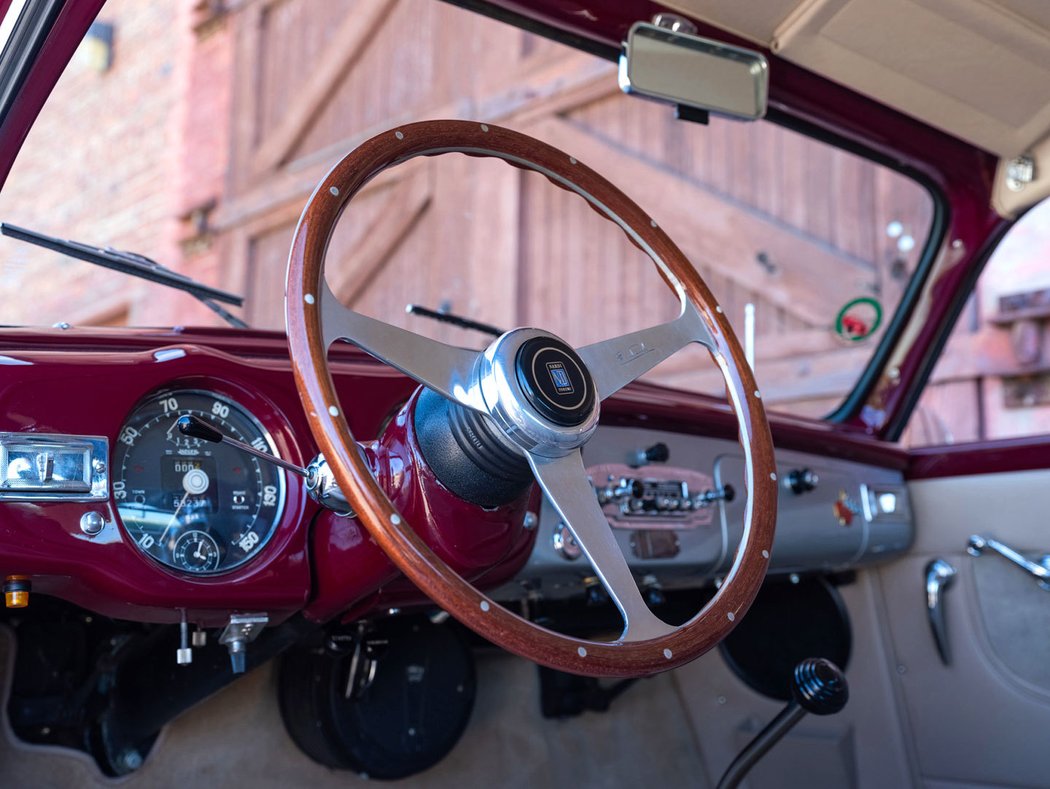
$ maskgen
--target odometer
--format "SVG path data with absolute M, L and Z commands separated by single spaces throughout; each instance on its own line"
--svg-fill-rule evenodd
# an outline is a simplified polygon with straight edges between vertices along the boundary
M 164 565 L 185 573 L 200 575 L 227 572 L 247 562 L 265 546 L 279 522 L 285 499 L 285 477 L 279 469 L 229 445 L 210 443 L 180 434 L 175 421 L 182 415 L 195 415 L 225 434 L 265 452 L 276 453 L 268 433 L 247 410 L 228 397 L 204 390 L 163 391 L 145 400 L 133 411 L 121 431 L 115 447 L 113 493 L 124 528 L 140 550 Z

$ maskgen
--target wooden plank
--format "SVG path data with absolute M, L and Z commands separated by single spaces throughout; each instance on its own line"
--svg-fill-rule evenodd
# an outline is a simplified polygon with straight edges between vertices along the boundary
M 231 126 L 232 143 L 226 188 L 228 193 L 235 194 L 245 188 L 249 175 L 253 138 L 260 97 L 256 87 L 260 68 L 259 57 L 263 7 L 261 3 L 254 3 L 235 14 L 236 26 L 234 34 L 235 46 L 233 76 L 232 107 L 233 119 Z
M 322 56 L 311 77 L 291 106 L 287 108 L 279 125 L 265 136 L 253 156 L 253 171 L 267 172 L 282 164 L 306 134 L 340 81 L 366 51 L 377 30 L 392 12 L 399 0 L 359 0 L 333 38 L 334 42 Z
M 975 333 L 957 333 L 952 336 L 933 372 L 933 380 L 938 382 L 985 377 L 1009 377 L 1039 374 L 1050 371 L 1050 349 L 1045 342 L 1040 359 L 1031 364 L 1021 364 L 1014 355 L 1009 331 L 995 326 L 985 326 Z
M 783 402 L 842 394 L 850 389 L 872 353 L 872 345 L 845 346 L 829 332 L 807 331 L 790 333 L 781 337 L 759 337 L 756 346 L 756 377 L 763 388 L 763 395 L 770 402 Z M 1008 331 L 986 328 L 979 332 L 955 335 L 931 376 L 929 386 L 944 388 L 951 384 L 967 384 L 952 391 L 969 391 L 976 380 L 989 378 L 1007 378 L 1037 376 L 1050 373 L 1050 353 L 1036 365 L 1020 365 L 1012 356 Z M 664 383 L 707 391 L 720 391 L 721 377 L 714 369 L 698 370 L 695 358 L 680 353 L 658 367 L 654 378 Z M 964 418 L 956 424 L 953 416 L 952 425 L 968 424 Z M 969 435 L 971 429 L 960 431 Z
M 430 190 L 424 179 L 414 178 L 401 181 L 392 187 L 383 202 L 376 219 L 360 234 L 359 240 L 346 260 L 338 261 L 328 268 L 329 281 L 332 290 L 342 303 L 352 307 L 408 235 L 425 212 L 430 202 Z
M 590 58 L 572 58 L 549 73 L 543 70 L 533 76 L 537 81 L 525 86 L 512 87 L 487 99 L 474 111 L 462 102 L 438 105 L 422 110 L 411 110 L 354 134 L 332 145 L 296 160 L 294 167 L 272 173 L 255 187 L 241 191 L 219 205 L 212 216 L 211 225 L 217 231 L 227 230 L 283 203 L 296 201 L 302 205 L 319 180 L 342 155 L 366 140 L 403 122 L 436 118 L 472 115 L 518 128 L 534 120 L 617 92 L 614 75 L 607 63 Z M 398 172 L 417 163 L 410 162 L 397 167 Z
M 853 283 L 871 275 L 867 267 L 744 207 L 725 203 L 724 199 L 671 173 L 653 167 L 560 119 L 546 119 L 534 124 L 528 131 L 569 153 L 578 152 L 591 167 L 610 176 L 612 182 L 627 185 L 627 193 L 643 207 L 648 207 L 697 266 L 707 266 L 747 289 L 758 289 L 764 298 L 815 326 L 830 326 L 840 305 L 851 295 Z M 756 261 L 757 252 L 767 251 L 777 270 L 769 275 Z

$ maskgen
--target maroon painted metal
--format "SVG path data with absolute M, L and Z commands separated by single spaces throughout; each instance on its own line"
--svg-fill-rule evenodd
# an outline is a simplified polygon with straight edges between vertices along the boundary
M 88 508 L 102 512 L 108 522 L 118 521 L 113 500 L 99 504 L 3 502 L 0 523 L 0 573 L 30 575 L 35 591 L 56 594 L 98 612 L 126 619 L 178 621 L 178 609 L 187 608 L 197 620 L 210 621 L 209 608 L 224 612 L 233 607 L 291 613 L 306 603 L 310 578 L 305 536 L 298 524 L 309 513 L 301 485 L 289 484 L 284 518 L 259 559 L 219 578 L 198 578 L 171 574 L 137 550 L 125 532 L 107 530 L 93 539 L 80 532 L 79 518 Z M 0 377 L 0 430 L 24 432 L 46 432 L 106 436 L 112 445 L 127 415 L 141 399 L 160 388 L 173 386 L 211 389 L 231 397 L 246 406 L 272 435 L 281 455 L 301 463 L 305 452 L 290 437 L 302 421 L 297 402 L 286 387 L 275 386 L 271 379 L 279 367 L 274 363 L 249 365 L 231 356 L 192 345 L 166 346 L 184 351 L 184 357 L 158 363 L 152 351 L 125 352 L 54 353 L 44 343 L 38 351 L 8 352 L 22 364 L 6 364 Z
M 237 356 L 186 340 L 182 332 L 129 332 L 120 337 L 111 332 L 49 331 L 36 333 L 0 330 L 0 350 L 7 362 L 0 367 L 0 430 L 102 435 L 114 442 L 124 420 L 140 399 L 162 387 L 206 388 L 228 395 L 247 407 L 273 436 L 280 455 L 302 464 L 316 453 L 292 382 L 283 338 L 218 331 L 211 336 L 217 346 L 239 351 Z M 35 591 L 56 594 L 98 612 L 126 619 L 178 621 L 182 607 L 203 623 L 216 624 L 231 610 L 268 610 L 274 616 L 299 610 L 307 601 L 312 587 L 305 526 L 316 510 L 296 479 L 290 479 L 284 519 L 258 559 L 225 576 L 204 578 L 173 574 L 140 553 L 125 534 L 89 539 L 79 529 L 79 517 L 88 507 L 102 511 L 110 522 L 115 517 L 113 501 L 98 505 L 8 502 L 0 504 L 0 573 L 31 575 Z M 338 365 L 341 389 L 362 435 L 376 435 L 383 420 L 412 392 L 412 383 L 354 355 L 354 360 Z M 183 350 L 186 356 L 158 363 L 153 349 Z M 359 395 L 367 380 L 367 396 Z
M 725 400 L 706 395 L 691 393 L 652 384 L 635 383 L 602 405 L 602 424 L 639 427 L 736 440 L 736 422 Z M 874 438 L 851 425 L 797 417 L 774 411 L 768 411 L 769 423 L 776 447 L 878 466 L 902 471 L 908 467 L 909 453 L 898 445 Z
M 523 566 L 533 546 L 536 532 L 522 529 L 525 511 L 538 502 L 527 493 L 509 505 L 487 511 L 464 501 L 444 488 L 420 456 L 411 415 L 418 393 L 395 416 L 379 440 L 366 446 L 365 456 L 379 482 L 406 519 L 435 552 L 464 578 L 489 588 L 511 577 Z M 324 621 L 357 606 L 380 587 L 396 582 L 375 604 L 398 605 L 427 602 L 420 591 L 400 578 L 400 574 L 357 519 L 344 518 L 323 512 L 315 525 L 312 540 L 318 594 L 304 612 L 310 618 Z
M 905 475 L 909 479 L 921 479 L 1050 469 L 1050 436 L 1036 436 L 1002 440 L 961 443 L 956 445 L 927 447 L 912 450 L 910 463 Z
M 103 5 L 105 0 L 69 0 L 61 9 L 25 80 L 13 100 L 11 107 L 0 122 L 0 188 L 5 181 L 31 127 L 70 59 Z M 7 6 L 11 0 L 3 0 Z
M 321 510 L 305 497 L 298 479 L 291 477 L 283 521 L 258 558 L 231 573 L 207 578 L 179 574 L 160 566 L 137 550 L 120 526 L 115 534 L 88 539 L 79 529 L 80 516 L 90 507 L 115 520 L 115 504 L 0 502 L 0 574 L 30 575 L 34 591 L 56 595 L 99 613 L 130 620 L 176 622 L 185 608 L 190 619 L 206 626 L 221 625 L 232 610 L 267 610 L 275 621 L 307 606 L 307 614 L 320 620 L 335 616 L 399 577 L 386 557 L 352 520 Z M 248 407 L 273 437 L 281 456 L 302 464 L 317 454 L 292 379 L 283 334 L 229 330 L 12 330 L 0 331 L 0 431 L 49 432 L 107 436 L 112 446 L 127 416 L 141 399 L 162 388 L 189 387 L 221 392 Z M 333 371 L 349 419 L 360 436 L 376 436 L 387 421 L 390 428 L 366 449 L 373 469 L 436 551 L 466 577 L 492 585 L 510 577 L 524 564 L 536 534 L 520 528 L 528 497 L 503 510 L 483 511 L 458 499 L 440 485 L 418 455 L 406 403 L 415 383 L 348 346 L 333 349 Z M 418 591 L 394 585 L 400 603 L 426 602 Z M 184 356 L 159 363 L 154 354 L 158 350 L 183 350 Z

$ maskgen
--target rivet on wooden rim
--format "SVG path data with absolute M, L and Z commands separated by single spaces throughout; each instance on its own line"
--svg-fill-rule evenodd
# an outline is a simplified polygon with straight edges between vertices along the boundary
M 720 305 L 716 305 L 716 312 L 720 314 L 723 313 L 723 310 L 721 306 Z
M 398 514 L 395 513 L 390 515 L 390 522 L 395 526 L 401 524 L 401 519 Z
M 763 549 L 765 550 L 762 550 L 762 555 L 764 559 L 768 559 L 769 558 L 769 554 L 768 550 Z
M 777 479 L 777 476 L 775 472 L 770 474 L 770 479 L 774 481 L 778 480 Z
M 340 192 L 338 188 L 334 186 L 331 186 L 329 190 L 332 195 L 334 196 L 338 196 Z
M 488 612 L 490 609 L 490 605 L 487 601 L 483 600 L 480 604 L 480 609 L 484 612 Z
M 328 410 L 331 416 L 335 417 L 339 415 L 339 411 L 336 406 L 332 405 L 333 406 L 329 406 Z
M 404 138 L 404 134 L 400 131 L 396 131 L 395 133 L 395 137 L 399 140 L 403 140 Z
M 658 226 L 656 221 L 654 220 L 650 220 L 651 227 L 656 228 Z
M 571 157 L 569 158 L 570 164 L 575 165 L 577 164 L 577 160 L 573 157 Z
M 308 304 L 315 304 L 315 299 L 312 294 L 307 293 L 304 297 L 304 301 Z
M 759 390 L 755 390 L 754 395 L 757 399 L 761 399 L 761 395 Z
M 735 620 L 735 614 L 731 611 L 727 613 L 727 619 L 731 622 Z
M 487 133 L 489 131 L 489 127 L 485 124 L 481 124 L 480 127 L 482 131 Z
M 673 655 L 672 650 L 666 648 L 663 650 L 663 654 L 666 659 L 671 659 Z
M 585 657 L 587 656 L 587 652 L 586 648 L 581 646 L 582 647 L 579 647 L 577 651 L 580 657 Z

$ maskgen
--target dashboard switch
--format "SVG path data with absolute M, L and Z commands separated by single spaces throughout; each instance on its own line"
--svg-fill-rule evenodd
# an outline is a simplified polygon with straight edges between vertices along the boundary
M 640 467 L 652 463 L 665 463 L 669 461 L 670 457 L 668 445 L 662 442 L 658 442 L 643 450 L 639 450 L 635 453 L 631 463 L 632 467 Z
M 809 468 L 791 470 L 785 479 L 785 485 L 793 494 L 798 495 L 815 490 L 819 482 L 819 476 Z

